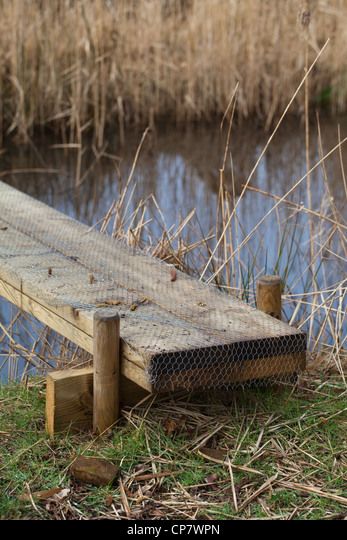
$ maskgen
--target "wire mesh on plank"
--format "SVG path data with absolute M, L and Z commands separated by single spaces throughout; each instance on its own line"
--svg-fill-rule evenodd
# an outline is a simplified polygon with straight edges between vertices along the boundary
M 214 287 L 191 278 L 170 265 L 146 255 L 138 247 L 130 247 L 119 241 L 96 232 L 37 201 L 5 185 L 0 183 L 1 234 L 0 255 L 0 277 L 5 273 L 53 306 L 70 306 L 80 317 L 89 315 L 100 309 L 118 312 L 121 318 L 121 338 L 143 357 L 143 366 L 154 389 L 160 391 L 201 388 L 222 388 L 258 381 L 262 384 L 267 381 L 289 379 L 305 367 L 306 337 L 300 331 L 241 302 L 233 296 L 222 293 Z

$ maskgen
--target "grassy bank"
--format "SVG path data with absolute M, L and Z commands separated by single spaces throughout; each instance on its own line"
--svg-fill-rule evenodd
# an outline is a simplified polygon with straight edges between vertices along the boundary
M 344 0 L 317 2 L 298 0 L 283 2 L 256 0 L 174 0 L 137 2 L 125 0 L 110 3 L 105 0 L 63 1 L 15 0 L 8 2 L 1 0 L 0 5 L 0 137 L 16 132 L 24 139 L 36 125 L 49 125 L 71 142 L 78 142 L 81 135 L 88 127 L 93 130 L 97 144 L 102 147 L 106 125 L 113 130 L 130 122 L 147 123 L 163 115 L 171 115 L 175 120 L 207 119 L 224 112 L 237 81 L 239 85 L 238 111 L 241 116 L 256 115 L 269 123 L 291 98 L 308 62 L 312 61 L 320 47 L 330 38 L 330 44 L 313 73 L 310 84 L 312 105 L 325 104 L 335 110 L 346 110 L 347 36 L 346 30 L 347 8 Z M 297 111 L 303 111 L 304 101 L 298 98 L 295 105 Z
M 182 518 L 343 519 L 347 514 L 346 470 L 347 462 L 346 432 L 347 422 L 346 393 L 339 377 L 316 372 L 300 382 L 299 388 L 274 389 L 242 394 L 226 394 L 218 402 L 212 395 L 208 401 L 181 395 L 173 401 L 147 403 L 141 407 L 124 410 L 119 427 L 110 436 L 93 440 L 90 434 L 78 435 L 63 433 L 53 441 L 48 439 L 44 431 L 44 386 L 34 379 L 27 387 L 15 385 L 0 386 L 0 518 L 68 519 L 107 518 L 113 519 L 128 518 Z M 69 467 L 76 456 L 80 454 L 107 458 L 120 466 L 120 477 L 113 486 L 99 488 L 78 484 L 69 476 Z M 36 492 L 61 487 L 61 500 L 57 497 L 39 500 Z

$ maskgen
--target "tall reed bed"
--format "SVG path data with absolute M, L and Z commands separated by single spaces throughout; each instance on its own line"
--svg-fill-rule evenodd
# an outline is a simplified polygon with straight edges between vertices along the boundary
M 238 112 L 241 117 L 255 114 L 269 125 L 278 111 L 282 109 L 293 94 L 307 64 L 329 37 L 330 44 L 313 73 L 310 84 L 311 103 L 326 104 L 334 110 L 345 110 L 347 101 L 347 6 L 344 0 L 317 1 L 291 0 L 284 2 L 269 0 L 148 0 L 139 2 L 132 0 L 14 0 L 10 1 L 0 0 L 0 138 L 16 133 L 24 140 L 31 135 L 35 126 L 49 126 L 60 133 L 65 142 L 79 143 L 84 132 L 92 129 L 98 148 L 103 146 L 106 128 L 116 131 L 124 141 L 124 127 L 129 123 L 152 123 L 166 114 L 177 120 L 209 119 L 224 112 L 235 83 L 239 82 Z M 295 108 L 300 112 L 304 107 L 304 99 L 296 99 Z

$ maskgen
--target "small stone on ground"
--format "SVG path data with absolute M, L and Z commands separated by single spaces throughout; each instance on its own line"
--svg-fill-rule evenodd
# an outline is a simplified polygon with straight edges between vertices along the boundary
M 110 462 L 101 458 L 78 456 L 70 468 L 70 472 L 73 477 L 80 482 L 85 483 L 92 484 L 96 486 L 101 486 L 111 484 L 116 478 L 119 470 L 117 466 Z

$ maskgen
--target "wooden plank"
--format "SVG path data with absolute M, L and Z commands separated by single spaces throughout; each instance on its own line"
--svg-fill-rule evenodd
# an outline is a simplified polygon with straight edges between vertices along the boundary
M 93 354 L 93 337 L 87 334 L 55 312 L 42 305 L 38 302 L 17 290 L 7 283 L 0 280 L 0 296 L 9 301 L 25 312 L 35 317 L 41 322 L 68 339 L 88 352 Z M 144 366 L 140 357 L 125 343 L 121 341 L 121 370 L 123 375 L 151 393 L 152 388 L 144 371 Z
M 234 351 L 237 346 L 237 361 L 247 361 L 252 350 L 252 360 L 280 355 L 287 351 L 288 337 L 296 352 L 303 352 L 307 346 L 300 331 L 202 283 L 178 271 L 175 280 L 171 280 L 171 267 L 128 247 L 113 239 L 96 232 L 37 201 L 0 182 L 0 279 L 50 312 L 54 313 L 71 325 L 66 333 L 78 332 L 75 338 L 89 341 L 85 336 L 93 337 L 93 316 L 103 306 L 108 313 L 119 313 L 121 320 L 122 362 L 140 385 L 155 383 L 162 374 L 170 375 L 178 369 L 184 372 L 195 366 L 193 359 L 209 357 L 209 363 L 204 363 L 206 371 L 215 365 L 213 355 L 232 365 L 235 360 Z M 260 339 L 265 346 L 258 347 Z M 122 361 L 125 355 L 130 361 Z M 140 372 L 144 380 L 140 383 Z M 270 346 L 271 354 L 266 353 Z
M 46 430 L 52 436 L 56 433 L 70 428 L 73 429 L 91 430 L 93 425 L 93 377 L 94 371 L 92 367 L 87 368 L 69 369 L 54 371 L 48 374 L 47 378 L 46 401 Z M 149 395 L 148 392 L 122 376 L 120 387 L 121 398 L 121 406 L 133 406 Z
M 2 296 L 24 311 L 34 316 L 43 323 L 92 354 L 93 352 L 93 337 L 88 335 L 58 315 L 12 287 L 4 282 L 0 281 L 0 296 Z M 122 374 L 129 379 L 148 391 L 151 392 L 153 388 L 144 370 L 145 366 L 140 364 L 141 359 L 137 355 L 136 351 L 132 351 L 128 345 L 122 340 L 121 343 L 121 366 Z M 160 375 L 154 375 L 157 390 L 166 391 L 169 386 L 172 391 L 172 380 L 178 380 L 180 376 L 176 375 L 171 376 L 164 367 L 164 376 L 169 378 L 167 384 Z M 234 358 L 240 358 L 237 351 L 234 349 L 230 348 L 230 356 Z M 152 365 L 152 371 L 158 369 L 160 374 L 161 367 L 156 368 L 156 360 L 154 357 Z M 301 333 L 303 343 L 299 348 L 305 351 L 304 337 Z M 259 377 L 267 377 L 268 366 L 263 375 L 259 372 Z M 200 378 L 193 379 L 195 386 L 198 386 Z M 192 389 L 192 383 L 187 384 L 186 388 Z M 258 358 L 266 354 L 259 351 Z M 213 363 L 207 371 L 210 373 L 213 368 Z M 273 370 L 279 365 L 274 361 Z M 219 371 L 224 370 L 219 363 Z M 180 370 L 185 373 L 184 365 Z M 235 382 L 234 376 L 230 382 Z M 289 349 L 289 342 L 285 347 Z M 263 346 L 266 347 L 266 341 Z M 192 371 L 188 370 L 188 374 Z M 278 373 L 282 373 L 280 369 Z
M 93 353 L 93 340 L 92 336 L 87 334 L 82 330 L 68 321 L 57 313 L 48 308 L 24 293 L 18 290 L 4 281 L 0 280 L 0 295 L 23 311 L 35 317 L 41 322 L 88 352 Z
M 46 430 L 51 435 L 59 431 L 69 428 L 70 426 L 74 429 L 90 429 L 92 425 L 93 409 L 93 370 L 89 368 L 75 370 L 66 370 L 58 372 L 52 372 L 47 376 L 46 395 Z
M 9 228 L 0 243 L 0 279 L 32 298 L 39 299 L 39 303 L 91 336 L 93 332 L 93 314 L 103 306 L 107 306 L 107 302 L 117 304 L 106 308 L 108 312 L 118 313 L 122 319 L 122 340 L 129 345 L 128 355 L 132 355 L 132 361 L 140 366 L 148 365 L 157 352 L 204 347 L 218 342 L 216 337 L 208 334 L 197 325 L 178 318 L 150 302 L 142 303 L 140 296 L 116 286 L 110 280 L 89 284 L 88 280 L 89 272 L 75 261 L 65 258 L 61 254 L 42 252 L 42 246 L 31 238 L 29 246 L 27 236 Z M 20 255 L 20 248 L 13 248 L 16 239 L 29 250 L 27 255 Z M 81 283 L 88 284 L 81 291 Z M 47 273 L 50 267 L 53 274 Z M 7 255 L 13 253 L 8 259 Z
M 192 389 L 207 386 L 207 381 L 210 381 L 209 387 L 218 386 L 224 383 L 236 383 L 239 376 L 239 382 L 243 382 L 248 376 L 252 378 L 263 378 L 278 374 L 288 373 L 292 369 L 293 374 L 298 371 L 298 365 L 301 366 L 300 372 L 305 366 L 306 348 L 306 337 L 303 333 L 295 339 L 290 335 L 281 337 L 282 348 L 280 352 L 276 340 L 259 339 L 252 342 L 238 342 L 227 345 L 222 349 L 215 347 L 200 349 L 198 355 L 194 355 L 194 351 L 185 351 L 179 356 L 175 353 L 168 354 L 163 358 L 154 358 L 148 371 L 153 387 L 156 391 L 165 391 L 167 387 L 167 381 L 174 381 L 178 388 Z M 288 360 L 288 366 L 283 365 L 284 360 Z
M 199 327 L 224 342 L 229 342 L 242 333 L 243 339 L 258 339 L 260 331 L 262 338 L 298 333 L 296 329 L 291 328 L 281 321 L 268 321 L 262 313 L 232 297 L 219 292 L 178 271 L 176 280 L 172 282 L 170 278 L 170 269 L 168 265 L 129 248 L 109 237 L 93 231 L 89 231 L 88 227 L 1 183 L 0 190 L 3 194 L 0 202 L 1 218 L 18 231 L 28 233 L 44 246 L 49 247 L 62 254 L 67 258 L 75 257 L 79 265 L 86 268 L 97 277 L 100 272 L 116 285 L 131 293 L 137 293 L 140 297 L 148 299 L 157 306 Z

